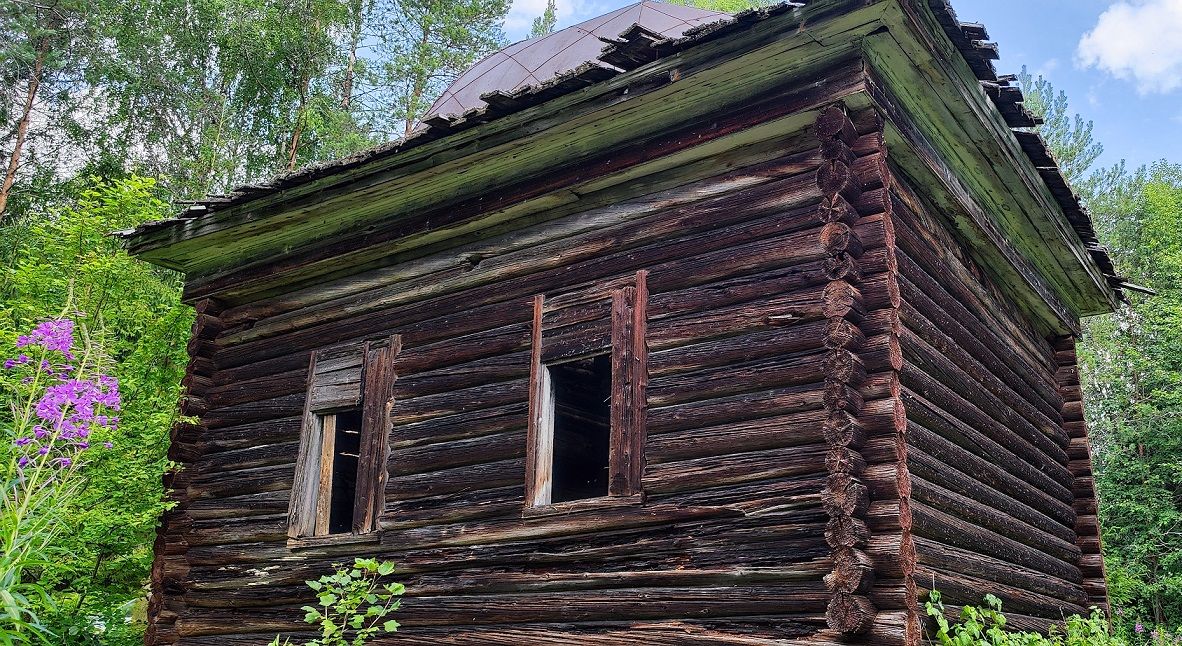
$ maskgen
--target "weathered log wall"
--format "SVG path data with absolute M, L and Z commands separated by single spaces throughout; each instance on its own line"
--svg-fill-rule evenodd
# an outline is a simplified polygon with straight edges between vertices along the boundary
M 345 279 L 274 299 L 208 311 L 194 347 L 187 411 L 202 422 L 179 433 L 172 454 L 187 466 L 173 481 L 179 503 L 161 531 L 151 644 L 258 644 L 277 631 L 297 630 L 309 592 L 302 582 L 357 554 L 396 560 L 409 593 L 398 619 L 405 625 L 397 644 L 621 643 L 837 643 L 839 632 L 863 634 L 864 643 L 900 643 L 916 627 L 897 529 L 902 519 L 898 481 L 898 448 L 867 460 L 858 451 L 874 442 L 897 446 L 899 431 L 897 304 L 880 127 L 872 118 L 857 132 L 842 113 L 842 130 L 821 147 L 813 132 L 790 133 L 734 170 L 655 194 L 622 196 L 618 203 L 420 259 L 428 269 L 449 256 L 464 270 L 415 273 L 415 266 L 398 268 L 404 278 L 343 300 L 334 298 Z M 610 288 L 634 279 L 637 270 L 648 270 L 648 368 L 645 500 L 557 514 L 523 515 L 532 297 Z M 357 537 L 288 540 L 286 511 L 297 453 L 309 353 L 332 343 L 400 334 L 391 422 L 389 475 L 380 532 Z M 844 180 L 832 174 L 837 161 L 851 173 Z M 376 299 L 381 309 L 350 316 Z
M 725 153 L 725 163 L 668 169 L 615 188 L 616 200 L 595 199 L 595 207 L 402 262 L 245 303 L 200 302 L 183 411 L 201 422 L 177 428 L 170 456 L 187 467 L 169 480 L 179 504 L 165 516 L 154 567 L 149 644 L 257 644 L 279 631 L 296 631 L 310 592 L 302 583 L 359 554 L 395 560 L 410 591 L 399 617 L 405 627 L 396 644 L 651 644 L 919 644 L 918 598 L 934 584 L 951 604 L 978 602 L 985 590 L 1001 596 L 1018 625 L 1035 627 L 1104 599 L 1103 574 L 1072 341 L 1043 339 L 980 269 L 890 162 L 882 120 L 872 108 L 853 113 L 802 90 L 796 129 Z M 638 270 L 647 272 L 647 433 L 642 504 L 635 497 L 548 513 L 523 513 L 534 299 L 545 294 L 556 335 L 603 323 L 605 300 L 585 296 L 634 284 Z M 389 440 L 390 457 L 378 533 L 288 540 L 287 512 L 308 385 L 309 354 L 332 344 L 391 336 L 400 338 Z
M 1057 356 L 1052 340 L 1045 339 L 964 252 L 942 222 L 904 181 L 895 181 L 891 197 L 896 223 L 904 366 L 901 374 L 907 423 L 912 529 L 917 550 L 916 581 L 923 589 L 938 588 L 949 605 L 979 604 L 987 591 L 998 596 L 1019 625 L 1045 629 L 1049 623 L 1072 613 L 1084 613 L 1097 599 L 1094 582 L 1085 587 L 1080 549 L 1089 542 L 1077 535 L 1077 509 L 1095 508 L 1082 463 L 1087 439 L 1071 444 L 1070 428 L 1082 439 L 1082 418 L 1068 420 L 1072 406 L 1065 403 L 1068 381 L 1061 368 L 1075 365 L 1066 348 Z M 1088 577 L 1100 576 L 1098 555 Z

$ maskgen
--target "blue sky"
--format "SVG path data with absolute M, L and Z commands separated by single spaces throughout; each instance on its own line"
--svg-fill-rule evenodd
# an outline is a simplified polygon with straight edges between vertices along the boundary
M 1106 148 L 1100 164 L 1110 165 L 1126 159 L 1131 167 L 1165 158 L 1182 163 L 1182 0 L 951 0 L 962 21 L 984 22 L 1003 55 L 997 66 L 1001 73 L 1016 73 L 1024 64 L 1035 74 L 1045 75 L 1057 88 L 1067 92 L 1073 110 L 1095 123 L 1095 136 Z M 635 0 L 557 0 L 560 28 L 628 4 Z M 505 28 L 513 41 L 526 36 L 533 18 L 543 10 L 547 0 L 515 0 Z

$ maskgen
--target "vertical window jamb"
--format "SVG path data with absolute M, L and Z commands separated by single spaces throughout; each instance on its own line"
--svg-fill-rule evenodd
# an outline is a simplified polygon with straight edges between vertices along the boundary
M 542 320 L 544 296 L 538 295 L 534 297 L 533 312 L 529 413 L 530 417 L 527 431 L 526 500 L 528 506 L 537 507 L 550 505 L 552 496 L 554 397 L 548 368 L 542 362 Z

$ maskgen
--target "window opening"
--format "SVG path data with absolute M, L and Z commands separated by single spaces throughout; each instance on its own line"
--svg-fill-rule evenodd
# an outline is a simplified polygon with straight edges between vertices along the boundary
M 610 355 L 604 354 L 584 359 L 547 366 L 554 404 L 552 425 L 553 441 L 551 503 L 559 503 L 608 495 L 611 424 L 611 392 L 612 380 Z
M 329 511 L 328 534 L 348 533 L 352 530 L 357 484 L 358 467 L 361 439 L 362 417 L 360 411 L 348 411 L 329 416 L 333 418 L 333 447 L 331 465 L 330 507 Z M 326 428 L 325 441 L 328 442 L 328 428 Z
M 382 513 L 389 455 L 387 436 L 389 408 L 393 395 L 395 359 L 401 347 L 401 338 L 395 335 L 388 338 L 337 345 L 314 352 L 309 359 L 309 373 L 300 443 L 289 506 L 288 535 L 291 540 L 346 534 L 365 534 L 379 529 L 379 518 Z

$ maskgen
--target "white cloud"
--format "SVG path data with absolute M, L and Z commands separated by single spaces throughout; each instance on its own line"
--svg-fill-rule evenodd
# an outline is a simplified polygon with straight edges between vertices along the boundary
M 1036 71 L 1036 76 L 1050 77 L 1060 66 L 1060 62 L 1058 58 L 1051 58 L 1038 67 Z
M 1094 28 L 1082 37 L 1077 50 L 1078 61 L 1085 67 L 1096 67 L 1116 77 L 1134 82 L 1141 94 L 1157 92 L 1165 93 L 1182 88 L 1182 39 L 1178 35 L 1182 30 L 1182 0 L 1124 0 L 1111 6 L 1099 18 Z

